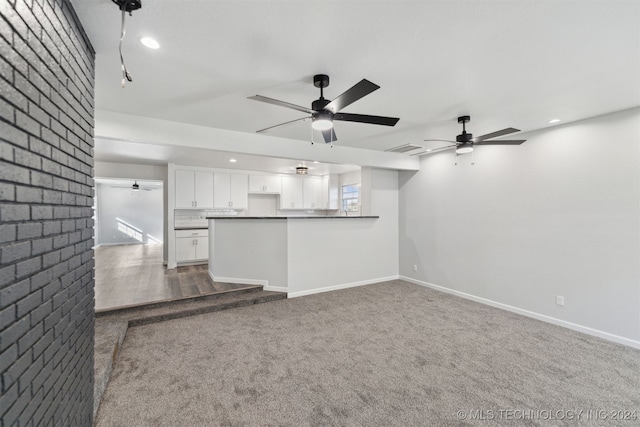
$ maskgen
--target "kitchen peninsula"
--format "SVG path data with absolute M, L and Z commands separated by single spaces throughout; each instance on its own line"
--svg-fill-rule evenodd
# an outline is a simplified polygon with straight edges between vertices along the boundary
M 291 216 L 261 217 L 237 216 L 228 217 L 214 216 L 207 217 L 209 228 L 209 274 L 214 281 L 238 283 L 261 284 L 268 290 L 287 292 L 289 297 L 293 297 L 394 279 L 398 276 L 388 276 L 388 251 L 380 246 L 380 220 L 378 216 L 325 216 L 321 217 Z

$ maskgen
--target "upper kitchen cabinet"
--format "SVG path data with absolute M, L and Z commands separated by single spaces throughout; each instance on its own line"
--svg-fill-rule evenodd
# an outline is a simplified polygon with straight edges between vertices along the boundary
M 249 175 L 249 193 L 256 193 L 280 194 L 282 186 L 281 177 L 276 175 Z
M 325 195 L 328 199 L 328 192 L 323 190 L 323 185 L 324 181 L 322 177 L 308 176 L 303 178 L 303 209 L 327 209 L 328 201 L 324 200 Z
M 323 194 L 323 199 L 326 204 L 326 209 L 331 210 L 335 210 L 339 209 L 339 175 L 327 175 L 323 177 L 323 184 L 322 188 Z
M 175 208 L 180 209 L 190 209 L 194 208 L 201 209 L 214 207 L 214 173 L 208 172 L 185 170 L 175 170 Z
M 240 174 L 218 173 L 214 173 L 213 180 L 214 208 L 237 209 L 247 209 L 248 205 L 248 175 Z
M 281 178 L 282 186 L 280 198 L 280 209 L 303 209 L 303 179 L 297 176 L 287 176 Z

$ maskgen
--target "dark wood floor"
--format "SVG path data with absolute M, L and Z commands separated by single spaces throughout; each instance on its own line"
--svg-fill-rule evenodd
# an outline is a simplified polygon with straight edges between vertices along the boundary
M 207 264 L 181 267 L 175 269 L 167 270 L 162 263 L 162 245 L 141 245 L 102 246 L 95 249 L 95 310 L 101 310 L 182 298 L 206 295 L 237 289 L 250 287 L 250 285 L 213 282 L 208 275 L 208 268 Z

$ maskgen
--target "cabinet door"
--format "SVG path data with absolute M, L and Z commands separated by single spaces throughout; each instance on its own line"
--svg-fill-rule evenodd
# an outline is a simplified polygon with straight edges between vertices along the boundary
M 175 170 L 175 208 L 193 208 L 195 200 L 194 173 L 193 171 L 179 170 Z
M 231 199 L 230 191 L 231 187 L 230 182 L 230 174 L 226 173 L 215 173 L 213 178 L 214 196 L 214 208 L 230 208 L 229 204 Z
M 195 238 L 176 238 L 176 244 L 175 248 L 176 254 L 176 262 L 191 261 L 195 260 Z
M 208 237 L 198 237 L 193 239 L 195 244 L 194 246 L 195 250 L 194 259 L 197 260 L 203 260 L 209 258 L 209 252 Z
M 195 180 L 195 207 L 200 208 L 212 208 L 214 205 L 213 195 L 214 197 L 214 177 L 212 172 L 195 172 L 194 182 Z
M 324 190 L 324 186 L 326 186 L 327 194 L 326 202 L 327 204 L 327 208 L 332 210 L 339 209 L 339 177 L 336 175 L 329 175 L 325 177 L 326 181 L 323 185 L 323 192 Z
M 249 185 L 248 192 L 253 193 L 260 193 L 281 194 L 281 178 L 276 175 L 249 175 Z
M 322 201 L 322 179 L 317 177 L 305 177 L 303 181 L 303 205 L 305 209 L 325 209 L 325 205 Z
M 270 176 L 265 176 L 265 182 L 266 192 L 278 194 L 281 193 L 281 177 L 274 175 L 268 175 Z
M 280 198 L 280 209 L 303 209 L 303 182 L 301 178 L 292 176 L 290 177 L 282 177 L 282 190 Z
M 247 209 L 248 205 L 248 175 L 235 174 L 231 174 L 230 179 L 230 207 L 234 209 Z
M 249 192 L 256 193 L 266 192 L 266 175 L 249 175 Z

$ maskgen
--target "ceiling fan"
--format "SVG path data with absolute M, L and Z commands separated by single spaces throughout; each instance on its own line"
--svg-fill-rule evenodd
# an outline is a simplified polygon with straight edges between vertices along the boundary
M 133 191 L 138 191 L 142 190 L 147 191 L 152 191 L 156 189 L 157 188 L 151 187 L 141 187 L 137 182 L 135 179 L 134 184 L 130 185 L 111 185 L 111 188 L 122 188 L 129 189 Z
M 452 148 L 456 147 L 456 154 L 464 154 L 472 152 L 474 148 L 474 145 L 519 145 L 527 140 L 491 140 L 494 138 L 521 131 L 519 129 L 511 128 L 507 128 L 474 138 L 472 134 L 467 132 L 465 126 L 470 120 L 470 116 L 458 116 L 457 123 L 462 123 L 463 129 L 462 133 L 456 136 L 456 141 L 433 139 L 423 140 L 427 142 L 434 141 L 440 141 L 454 143 L 451 145 L 431 150 L 430 153 L 433 152 Z
M 319 74 L 314 76 L 313 83 L 315 87 L 320 88 L 320 98 L 312 102 L 311 109 L 260 95 L 248 97 L 248 99 L 264 102 L 288 108 L 310 114 L 309 116 L 265 128 L 256 132 L 262 132 L 280 126 L 311 118 L 313 129 L 321 131 L 325 142 L 330 143 L 337 140 L 332 121 L 347 121 L 389 126 L 394 126 L 400 118 L 344 113 L 339 111 L 381 87 L 365 79 L 356 84 L 333 100 L 324 99 L 323 89 L 329 86 L 329 75 Z

